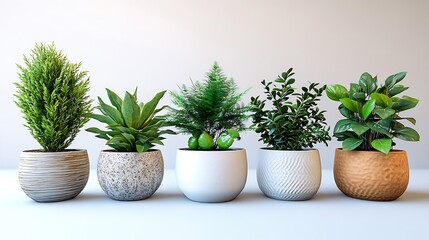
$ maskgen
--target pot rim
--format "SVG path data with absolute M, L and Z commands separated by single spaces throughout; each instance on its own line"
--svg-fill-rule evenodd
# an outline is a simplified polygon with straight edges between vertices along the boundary
M 225 149 L 207 150 L 202 150 L 198 149 L 192 150 L 188 148 L 179 148 L 176 150 L 180 151 L 193 152 L 199 152 L 216 153 L 229 152 L 233 152 L 238 151 L 245 150 L 245 148 L 231 148 Z
M 131 152 L 117 151 L 113 149 L 105 149 L 100 151 L 101 153 L 118 154 L 143 154 L 151 152 L 161 152 L 161 150 L 157 149 L 149 149 L 148 151 L 142 152 Z
M 42 154 L 49 154 L 62 153 L 79 152 L 85 152 L 88 150 L 86 149 L 66 149 L 63 151 L 59 151 L 55 152 L 51 151 L 42 151 L 42 149 L 29 149 L 25 150 L 22 150 L 23 153 L 27 153 Z
M 374 150 L 370 151 L 366 150 L 344 150 L 341 148 L 337 148 L 334 150 L 344 152 L 356 152 L 363 153 L 361 152 L 366 153 L 379 153 L 384 154 L 384 153 Z M 407 151 L 406 150 L 398 149 L 392 149 L 388 154 L 402 153 Z
M 260 150 L 265 151 L 269 151 L 286 152 L 303 152 L 318 151 L 318 149 L 316 148 L 311 148 L 299 150 L 283 150 L 279 149 L 281 150 L 274 149 L 271 147 L 263 147 L 261 148 L 260 149 Z

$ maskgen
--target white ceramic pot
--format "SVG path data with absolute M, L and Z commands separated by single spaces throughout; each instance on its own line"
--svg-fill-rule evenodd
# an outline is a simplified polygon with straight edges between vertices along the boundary
M 87 183 L 89 175 L 89 162 L 88 155 L 86 150 L 68 150 L 60 152 L 43 152 L 39 150 L 28 150 L 21 153 L 19 165 L 19 181 L 22 189 L 30 198 L 38 202 L 54 202 L 67 200 L 76 197 L 84 188 Z
M 321 165 L 319 152 L 317 149 L 313 149 L 298 151 L 274 150 L 266 148 L 261 148 L 257 169 L 257 179 L 259 187 L 266 196 L 274 199 L 283 200 L 307 200 L 312 198 L 317 192 L 320 186 L 321 180 Z
M 247 178 L 247 162 L 246 151 L 243 149 L 236 149 L 212 151 L 205 151 L 182 149 L 178 149 L 176 159 L 176 168 L 177 180 L 179 187 L 188 199 L 199 202 L 223 202 L 232 200 L 236 198 L 244 188 Z
M 164 166 L 162 154 L 160 150 L 148 150 L 150 151 L 140 153 L 136 152 L 120 152 L 105 150 L 100 153 L 97 168 L 97 174 L 99 183 L 105 193 L 112 199 L 124 201 L 141 200 L 150 197 L 159 187 L 162 181 L 164 172 Z

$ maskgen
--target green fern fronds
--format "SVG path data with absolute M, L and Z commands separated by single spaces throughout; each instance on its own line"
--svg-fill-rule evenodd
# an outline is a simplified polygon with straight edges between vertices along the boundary
M 176 108 L 170 110 L 169 115 L 167 120 L 178 128 L 181 133 L 189 134 L 202 133 L 207 133 L 213 138 L 215 143 L 219 137 L 229 129 L 234 129 L 238 131 L 242 131 L 246 129 L 244 122 L 248 117 L 247 113 L 250 109 L 249 107 L 239 103 L 242 97 L 246 92 L 238 93 L 238 87 L 232 78 L 227 78 L 217 63 L 214 63 L 212 69 L 208 72 L 205 80 L 201 82 L 197 81 L 191 83 L 191 86 L 182 85 L 178 92 L 172 91 L 171 94 L 172 101 Z M 213 149 L 217 148 L 216 144 Z

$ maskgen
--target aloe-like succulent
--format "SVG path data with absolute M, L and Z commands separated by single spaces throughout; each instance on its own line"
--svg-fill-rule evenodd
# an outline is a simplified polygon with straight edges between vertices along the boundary
M 395 137 L 407 141 L 419 141 L 420 137 L 417 131 L 403 124 L 404 120 L 413 124 L 417 123 L 415 119 L 410 117 L 405 117 L 398 115 L 403 111 L 413 108 L 418 104 L 419 100 L 408 96 L 396 97 L 409 88 L 399 84 L 406 76 L 406 72 L 401 72 L 390 76 L 385 80 L 384 84 L 378 85 L 377 76 L 372 76 L 366 72 L 361 75 L 358 83 L 350 83 L 350 90 L 347 90 L 343 85 L 336 84 L 328 86 L 326 92 L 328 97 L 333 100 L 340 102 L 339 111 L 346 118 L 338 121 L 334 129 L 334 135 L 342 144 L 343 150 L 377 150 L 387 154 L 395 144 L 392 140 Z
M 163 110 L 166 106 L 156 109 L 160 100 L 164 95 L 166 91 L 158 92 L 153 99 L 145 103 L 137 101 L 137 90 L 132 94 L 127 91 L 123 100 L 113 91 L 106 89 L 110 101 L 113 106 L 107 104 L 98 96 L 99 105 L 96 107 L 102 114 L 90 114 L 91 118 L 95 119 L 103 123 L 107 124 L 107 130 L 102 130 L 93 126 L 85 130 L 97 134 L 96 137 L 107 140 L 107 145 L 118 151 L 127 152 L 144 152 L 152 148 L 157 144 L 163 145 L 163 134 L 175 134 L 175 132 L 169 129 L 163 130 L 159 129 L 168 126 L 163 116 L 156 116 L 157 113 Z

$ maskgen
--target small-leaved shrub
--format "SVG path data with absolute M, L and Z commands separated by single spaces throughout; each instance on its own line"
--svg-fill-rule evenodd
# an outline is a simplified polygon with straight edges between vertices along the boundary
M 253 107 L 253 113 L 252 118 L 253 126 L 256 132 L 262 134 L 260 139 L 266 144 L 276 150 L 300 150 L 308 148 L 312 148 L 315 143 L 322 142 L 326 144 L 330 139 L 326 122 L 324 115 L 325 111 L 321 111 L 317 106 L 317 101 L 319 101 L 326 86 L 318 87 L 319 83 L 310 83 L 308 87 L 302 87 L 299 94 L 293 87 L 295 80 L 292 76 L 294 75 L 292 67 L 288 71 L 284 72 L 274 82 L 268 82 L 264 80 L 261 82 L 264 87 L 266 96 L 266 100 L 262 100 L 259 96 L 251 98 L 251 103 Z M 272 107 L 266 108 L 266 102 L 267 100 L 271 102 Z

